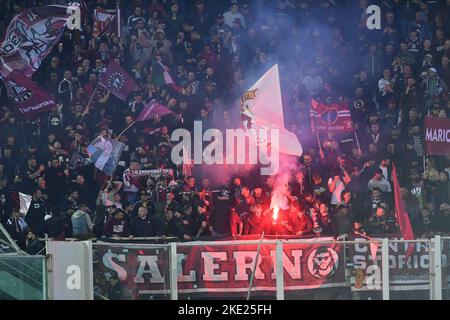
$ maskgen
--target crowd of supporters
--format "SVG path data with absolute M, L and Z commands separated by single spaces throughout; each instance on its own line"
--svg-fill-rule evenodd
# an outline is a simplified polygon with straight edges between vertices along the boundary
M 450 83 L 450 15 L 448 1 L 288 0 L 243 1 L 215 0 L 137 0 L 131 1 L 87 0 L 88 18 L 81 31 L 67 31 L 32 78 L 57 99 L 59 107 L 32 119 L 20 117 L 6 95 L 4 88 L 0 87 L 0 215 L 3 225 L 22 248 L 34 253 L 36 239 L 46 236 L 56 238 L 146 237 L 165 236 L 189 241 L 207 237 L 215 239 L 234 236 L 269 234 L 300 236 L 340 236 L 354 232 L 371 236 L 399 233 L 394 210 L 392 163 L 396 164 L 404 202 L 416 237 L 450 233 L 450 158 L 425 156 L 424 135 L 424 116 L 450 118 L 448 87 Z M 271 189 L 255 168 L 193 167 L 190 176 L 170 161 L 172 143 L 169 137 L 176 127 L 192 130 L 194 121 L 202 121 L 203 129 L 236 127 L 240 125 L 238 101 L 245 90 L 275 63 L 279 63 L 286 127 L 298 136 L 304 150 L 285 196 L 287 206 L 281 209 L 276 221 L 270 208 Z M 156 99 L 175 113 L 138 123 L 119 138 L 125 145 L 115 176 L 111 180 L 89 163 L 73 161 L 75 154 L 88 159 L 86 147 L 98 135 L 116 138 L 137 116 L 151 99 Z M 356 133 L 330 133 L 317 136 L 311 129 L 309 113 L 311 97 L 324 103 L 348 101 Z M 121 64 L 139 85 L 125 103 L 96 85 L 112 59 Z M 121 7 L 121 38 L 110 32 L 96 38 L 92 36 L 92 17 L 94 8 L 114 9 Z M 61 1 L 10 1 L 0 2 L 0 30 L 5 30 L 14 14 L 33 6 L 65 2 Z M 25 217 L 12 205 L 9 194 L 12 190 L 32 195 L 32 203 Z M 156 83 L 157 60 L 166 65 L 180 90 Z M 366 27 L 367 8 L 372 3 L 381 7 L 381 30 L 371 30 Z M 172 173 L 138 177 L 127 175 L 128 170 L 172 169 Z M 225 177 L 217 178 L 216 171 L 226 171 Z

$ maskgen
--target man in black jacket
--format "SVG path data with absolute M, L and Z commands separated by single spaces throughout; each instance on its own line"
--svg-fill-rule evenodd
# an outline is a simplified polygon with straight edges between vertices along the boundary
M 155 214 L 155 207 L 152 201 L 151 200 L 151 196 L 146 192 L 148 191 L 142 191 L 141 194 L 141 200 L 136 202 L 133 207 L 133 216 L 137 216 L 138 215 L 138 211 L 140 207 L 143 207 L 147 209 L 147 212 L 151 219 Z
M 44 236 L 45 229 L 44 218 L 46 214 L 46 207 L 42 192 L 40 189 L 36 189 L 32 196 L 32 201 L 26 216 L 25 220 L 34 234 L 35 234 L 39 237 Z
M 49 203 L 53 206 L 58 205 L 66 199 L 63 198 L 67 191 L 67 169 L 63 168 L 59 159 L 54 157 L 51 161 L 51 167 L 46 170 L 46 178 L 48 193 Z
M 148 215 L 148 209 L 144 206 L 139 207 L 137 216 L 134 217 L 131 222 L 130 238 L 137 237 L 151 237 L 155 236 L 154 223 Z
M 153 218 L 155 225 L 155 231 L 157 236 L 168 236 L 172 237 L 174 236 L 178 236 L 178 230 L 176 222 L 174 216 L 174 212 L 170 209 L 166 209 L 164 213 L 163 214 L 159 214 L 153 217 Z

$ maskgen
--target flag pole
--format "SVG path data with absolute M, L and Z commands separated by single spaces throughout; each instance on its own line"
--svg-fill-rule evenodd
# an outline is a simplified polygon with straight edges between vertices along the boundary
M 117 140 L 131 127 L 138 121 L 136 120 L 134 121 L 128 126 L 117 136 L 116 140 Z
M 317 129 L 316 131 L 316 135 L 319 147 L 319 149 L 322 153 L 322 148 L 320 139 L 318 133 Z
M 89 108 L 94 96 L 95 96 L 96 93 L 98 88 L 98 84 L 97 82 L 96 88 L 95 88 L 93 93 L 90 98 L 88 103 L 85 109 L 86 110 Z
M 424 151 L 423 156 L 423 171 L 425 174 L 426 170 L 426 155 Z
M 246 300 L 250 300 L 251 292 L 253 284 L 254 276 L 255 276 L 256 268 L 258 261 L 260 253 L 261 245 L 263 240 L 264 234 L 264 230 L 261 235 L 260 241 L 258 245 L 257 251 L 255 259 L 251 276 L 250 281 L 249 287 L 248 289 L 247 296 Z
M 121 16 L 120 5 L 117 5 L 116 9 L 117 11 L 116 10 L 117 16 L 117 29 L 118 37 L 120 40 L 121 36 Z
M 362 152 L 359 141 L 358 136 L 356 132 L 356 130 L 354 130 L 354 134 L 356 139 L 357 145 L 360 153 L 362 153 Z

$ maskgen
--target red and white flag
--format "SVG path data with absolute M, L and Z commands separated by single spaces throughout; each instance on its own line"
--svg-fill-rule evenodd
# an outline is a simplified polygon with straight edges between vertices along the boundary
M 350 111 L 347 104 L 345 100 L 339 103 L 325 104 L 312 99 L 311 102 L 310 119 L 311 117 L 311 127 L 314 132 L 331 132 L 329 131 L 352 132 L 354 129 Z
M 302 154 L 302 147 L 296 135 L 288 131 L 285 127 L 282 102 L 278 65 L 274 65 L 271 69 L 266 72 L 252 87 L 245 92 L 241 99 L 241 116 L 246 129 L 253 128 L 257 130 L 262 129 L 279 129 L 279 152 L 286 155 L 291 155 L 300 157 Z M 275 147 L 274 145 L 269 142 L 267 143 Z
M 21 214 L 26 215 L 31 204 L 32 198 L 32 196 L 19 192 L 15 191 L 11 191 L 10 194 L 11 199 L 13 208 L 18 209 Z

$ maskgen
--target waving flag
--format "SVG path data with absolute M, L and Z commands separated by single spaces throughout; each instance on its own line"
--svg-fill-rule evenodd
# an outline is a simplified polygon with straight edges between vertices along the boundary
M 241 98 L 241 115 L 244 125 L 248 129 L 252 128 L 257 129 L 269 129 L 273 128 L 279 130 L 279 152 L 287 155 L 291 155 L 300 157 L 302 154 L 302 147 L 296 135 L 285 129 L 279 76 L 278 65 L 274 65 L 271 69 L 264 74 Z
M 170 71 L 168 67 L 163 64 L 158 60 L 153 60 L 152 63 L 152 80 L 153 84 L 160 86 L 161 85 L 167 85 L 169 86 L 177 92 L 180 93 L 184 90 L 183 89 L 175 83 L 169 72 Z
M 108 175 L 111 176 L 113 175 L 115 171 L 125 145 L 122 143 L 115 140 L 110 139 L 106 139 L 100 136 L 99 136 L 90 143 L 87 149 L 89 155 L 96 168 Z
M 399 185 L 396 168 L 395 164 L 393 164 L 392 173 L 394 187 L 395 209 L 396 218 L 399 225 L 402 236 L 404 240 L 414 240 L 414 235 L 408 214 L 405 209 L 403 200 L 401 196 L 400 186 Z M 405 257 L 406 262 L 414 250 L 414 245 L 410 244 L 406 252 Z
M 32 199 L 31 195 L 24 194 L 20 192 L 15 191 L 11 191 L 13 192 L 10 192 L 11 202 L 13 208 L 18 209 L 21 214 L 26 215 L 31 204 Z
M 107 69 L 101 79 L 99 85 L 116 96 L 117 97 L 122 100 L 125 101 L 130 92 L 132 92 L 137 86 L 133 78 L 117 63 L 112 60 L 109 65 Z
M 93 26 L 93 30 L 92 35 L 95 37 L 100 37 L 105 33 L 110 32 L 120 36 L 120 8 L 109 10 L 98 8 L 94 9 Z
M 63 34 L 64 29 L 72 12 L 73 5 L 69 6 L 65 5 L 51 5 L 47 6 L 35 7 L 21 12 L 14 17 L 7 28 L 4 40 L 0 46 L 0 73 L 6 76 L 14 70 L 19 70 L 26 77 L 30 78 L 34 72 L 38 69 L 43 60 L 54 46 L 60 39 Z
M 83 166 L 88 163 L 89 158 L 87 158 L 87 159 L 82 156 L 82 154 L 77 151 L 74 151 L 69 161 L 69 168 L 72 169 L 76 169 Z
M 352 132 L 354 129 L 350 111 L 346 102 L 344 101 L 340 103 L 324 104 L 312 99 L 311 104 L 310 116 L 311 118 L 311 127 L 313 131 L 324 132 L 332 131 L 345 132 Z
M 152 100 L 151 102 L 146 105 L 137 118 L 136 121 L 145 121 L 153 118 L 157 115 L 162 116 L 174 113 L 169 109 L 156 101 L 157 100 Z
M 12 72 L 5 78 L 0 75 L 0 79 L 3 80 L 8 96 L 15 104 L 22 115 L 31 116 L 41 112 L 47 111 L 53 107 L 57 107 L 54 100 L 50 95 L 37 85 L 30 79 L 25 77 L 23 73 L 16 70 Z

